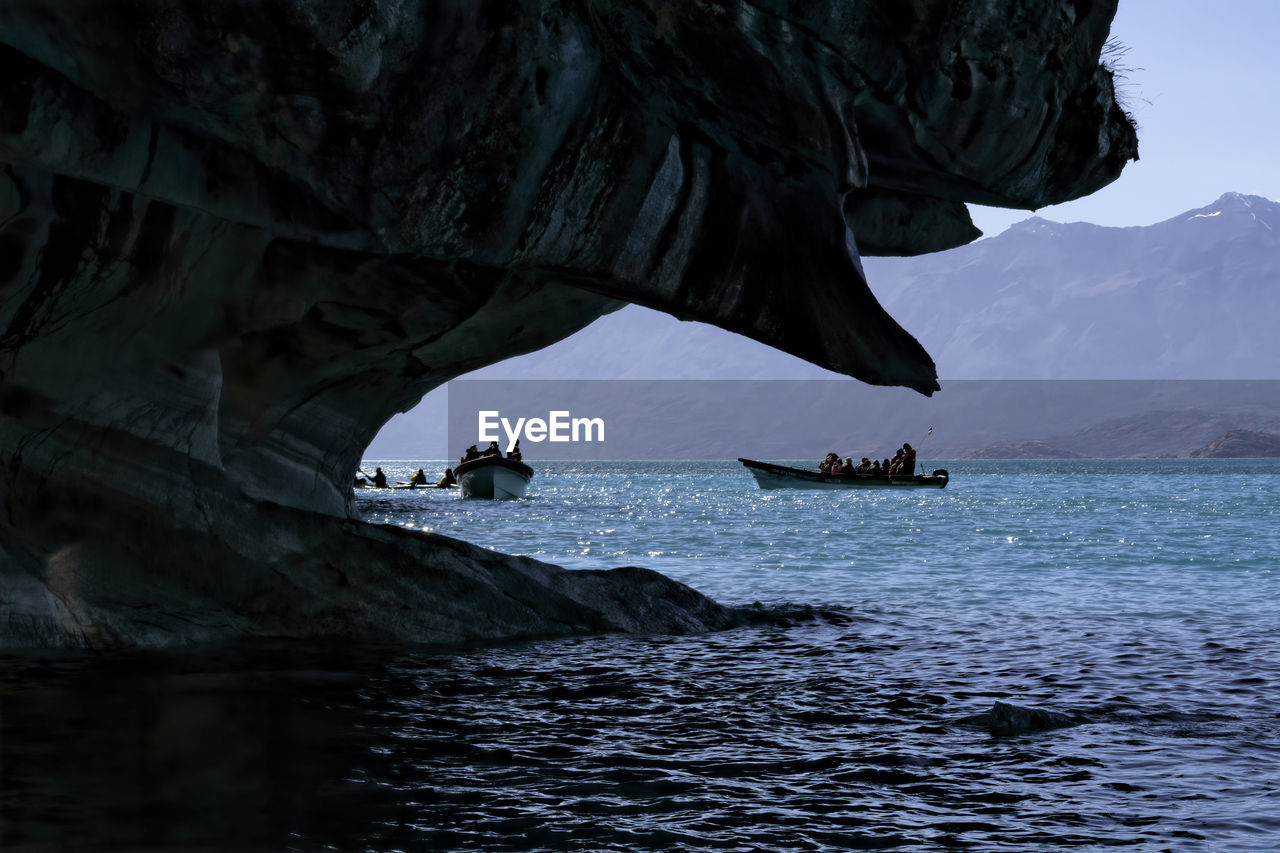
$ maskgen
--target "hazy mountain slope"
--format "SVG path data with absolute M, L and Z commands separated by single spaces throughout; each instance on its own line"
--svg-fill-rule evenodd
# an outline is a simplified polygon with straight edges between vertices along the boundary
M 1232 430 L 1217 437 L 1206 445 L 1193 451 L 1189 455 L 1194 458 L 1229 458 L 1233 457 L 1272 458 L 1280 457 L 1280 435 L 1273 433 L 1244 430 Z
M 1088 457 L 1101 458 L 1166 455 L 1186 456 L 1215 438 L 1232 431 L 1261 431 L 1274 432 L 1280 429 L 1280 416 L 1273 411 L 1223 411 L 1216 409 L 1187 409 L 1146 412 L 1140 415 L 1109 419 L 1064 436 L 1052 436 L 1048 442 Z
M 702 323 L 681 321 L 664 313 L 633 305 L 600 318 L 581 331 L 545 349 L 508 360 L 469 374 L 466 378 L 575 379 L 595 378 L 622 379 L 785 379 L 842 378 L 838 375 L 751 339 Z
M 1280 203 L 1230 192 L 1211 205 L 1150 226 L 1118 228 L 1031 218 L 996 236 L 946 252 L 912 258 L 870 258 L 863 261 L 876 296 L 931 353 L 943 378 L 1279 378 L 1280 366 Z M 835 378 L 833 374 L 746 338 L 703 324 L 686 322 L 630 305 L 549 348 L 486 368 L 471 378 Z
M 993 237 L 946 252 L 912 258 L 868 258 L 864 263 L 876 296 L 933 355 L 943 380 L 1006 378 L 1280 379 L 1280 203 L 1230 192 L 1212 204 L 1149 226 L 1118 228 L 1031 218 Z M 485 368 L 464 378 L 563 379 L 835 379 L 833 374 L 747 338 L 704 324 L 687 322 L 639 306 L 627 306 L 548 348 Z M 437 389 L 411 412 L 391 419 L 368 450 L 372 455 L 421 455 L 423 447 L 445 447 L 445 390 Z
M 870 259 L 866 268 L 882 302 L 932 353 L 944 377 L 1059 378 L 1276 378 L 1280 370 L 1280 205 L 1259 197 L 1228 193 L 1210 205 L 1146 227 L 1108 228 L 1082 223 L 1060 224 L 1033 217 L 999 235 L 941 254 L 909 259 Z

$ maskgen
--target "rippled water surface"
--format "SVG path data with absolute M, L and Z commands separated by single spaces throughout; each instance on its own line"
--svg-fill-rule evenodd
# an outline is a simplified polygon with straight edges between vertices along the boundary
M 8 657 L 1 691 L 0 846 L 86 844 L 522 850 L 1096 850 L 1280 850 L 1280 463 L 1139 460 L 1122 462 L 949 463 L 953 483 L 944 491 L 763 492 L 736 463 L 539 464 L 530 498 L 510 503 L 465 502 L 443 489 L 359 493 L 366 519 L 440 532 L 579 569 L 644 564 L 730 603 L 779 608 L 775 625 L 688 637 L 594 637 L 459 651 L 275 646 L 88 659 Z M 997 737 L 975 720 L 997 701 L 1062 713 L 1073 726 Z M 420 464 L 381 463 L 390 476 L 405 478 Z

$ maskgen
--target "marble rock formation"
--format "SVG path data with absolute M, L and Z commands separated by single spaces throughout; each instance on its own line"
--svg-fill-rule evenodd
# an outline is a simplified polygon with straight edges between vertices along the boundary
M 454 375 L 558 340 L 628 301 L 716 324 L 869 382 L 936 390 L 935 368 L 923 349 L 881 309 L 865 283 L 858 254 L 934 252 L 977 237 L 963 202 L 1031 208 L 1088 193 L 1112 180 L 1136 153 L 1135 135 L 1098 60 L 1115 7 L 1109 0 L 1002 0 L 993 3 L 632 0 L 196 0 L 45 3 L 0 0 L 0 646 L 151 644 L 252 634 L 335 635 L 448 642 L 593 630 L 693 630 L 725 624 L 726 612 L 650 572 L 572 573 L 439 539 L 366 525 L 353 518 L 350 484 L 362 450 L 387 419 Z

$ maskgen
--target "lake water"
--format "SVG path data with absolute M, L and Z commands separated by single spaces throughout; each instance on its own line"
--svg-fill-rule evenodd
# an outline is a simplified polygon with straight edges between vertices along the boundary
M 538 472 L 527 500 L 501 503 L 461 501 L 454 490 L 359 492 L 356 505 L 367 520 L 439 532 L 578 569 L 640 564 L 664 572 L 728 604 L 760 604 L 789 615 L 772 625 L 697 636 L 589 637 L 462 650 L 257 645 L 161 655 L 6 657 L 0 701 L 0 846 L 175 846 L 486 850 L 1093 850 L 1261 851 L 1280 844 L 1280 461 L 1162 460 L 943 463 L 953 477 L 946 490 L 817 492 L 760 490 L 737 463 L 538 463 Z M 1077 726 L 1002 738 L 963 719 L 990 710 L 995 701 L 1069 714 Z M 403 480 L 423 463 L 368 460 Z

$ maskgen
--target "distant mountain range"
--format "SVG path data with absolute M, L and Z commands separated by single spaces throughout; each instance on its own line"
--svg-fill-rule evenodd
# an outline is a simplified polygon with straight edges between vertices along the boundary
M 929 350 L 939 367 L 945 398 L 949 379 L 1280 379 L 1280 204 L 1261 197 L 1229 192 L 1210 205 L 1149 226 L 1119 228 L 1080 223 L 1061 224 L 1033 216 L 998 235 L 946 252 L 912 258 L 869 258 L 863 262 L 873 290 L 889 312 Z M 738 335 L 630 305 L 551 347 L 480 370 L 465 378 L 516 379 L 836 379 L 837 375 Z M 1127 440 L 1123 424 L 1098 425 L 1094 434 L 1056 435 L 1043 431 L 1000 438 L 1006 446 L 1031 441 L 1083 456 L 1185 455 L 1231 429 L 1278 431 L 1270 409 L 1249 419 L 1224 421 L 1219 411 L 1185 408 L 1167 422 L 1184 424 L 1180 434 L 1162 439 Z M 368 451 L 372 457 L 424 457 L 425 448 L 444 447 L 444 389 L 430 394 L 417 409 L 391 420 Z M 1137 418 L 1145 426 L 1161 422 L 1155 409 Z M 987 445 L 970 445 L 955 451 L 996 452 Z
M 1230 192 L 1210 205 L 1146 227 L 1113 228 L 1081 223 L 1061 224 L 1038 218 L 1027 219 L 999 235 L 943 253 L 908 259 L 868 259 L 867 274 L 884 307 L 918 338 L 935 359 L 942 378 L 1203 379 L 1280 378 L 1280 203 Z
M 1030 218 L 997 235 L 945 252 L 911 258 L 868 258 L 863 261 L 870 285 L 886 309 L 932 353 L 942 378 L 1203 379 L 1280 379 L 1280 202 L 1229 192 L 1210 205 L 1149 226 L 1119 228 Z M 546 349 L 485 368 L 468 378 L 713 379 L 836 378 L 834 374 L 741 336 L 699 323 L 687 323 L 645 308 L 629 306 Z
M 1224 401 L 1213 409 L 1191 408 L 1146 411 L 1136 415 L 1109 418 L 1079 429 L 1038 439 L 994 443 L 955 452 L 954 456 L 961 458 L 1104 458 L 1221 456 L 1226 457 L 1276 456 L 1272 449 L 1280 439 L 1280 408 L 1276 407 L 1275 383 L 1268 383 L 1272 388 L 1256 396 L 1246 392 L 1231 403 Z M 1257 408 L 1247 406 L 1251 396 L 1256 400 Z
M 1208 444 L 1189 453 L 1192 458 L 1264 457 L 1271 458 L 1280 457 L 1280 434 L 1243 430 L 1232 430 L 1218 437 Z

